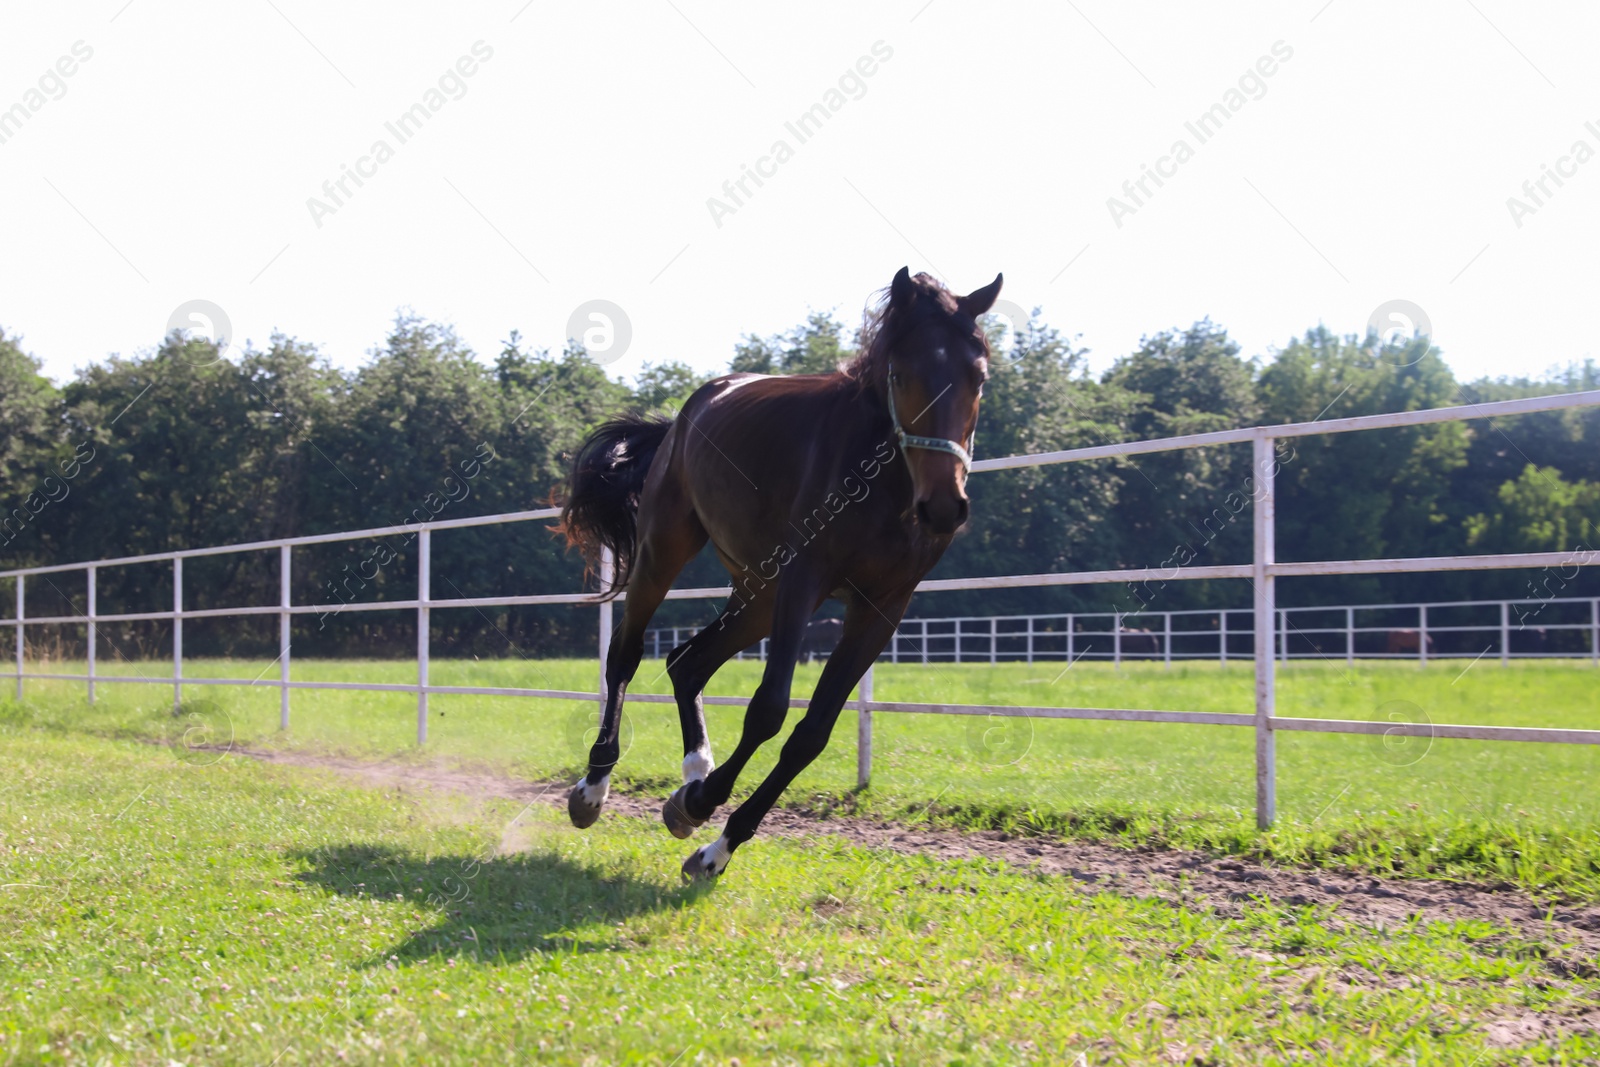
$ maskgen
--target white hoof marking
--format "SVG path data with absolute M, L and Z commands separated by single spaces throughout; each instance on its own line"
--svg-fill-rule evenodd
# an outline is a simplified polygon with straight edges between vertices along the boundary
M 586 804 L 591 807 L 598 807 L 604 804 L 609 794 L 609 774 L 598 783 L 589 783 L 586 778 L 579 781 L 578 787 Z
M 682 765 L 683 780 L 686 784 L 693 781 L 705 779 L 711 772 L 715 766 L 709 745 L 705 745 L 684 757 Z
M 710 875 L 720 875 L 726 867 L 731 857 L 732 849 L 725 836 L 720 836 L 716 841 L 698 850 L 695 857 L 697 866 Z

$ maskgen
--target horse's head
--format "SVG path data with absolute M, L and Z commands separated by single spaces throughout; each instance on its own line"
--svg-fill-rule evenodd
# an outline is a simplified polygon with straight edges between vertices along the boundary
M 882 347 L 884 398 L 889 408 L 913 484 L 913 515 L 937 535 L 949 535 L 965 523 L 970 509 L 965 487 L 983 383 L 988 375 L 988 344 L 976 320 L 991 308 L 1001 289 L 1003 276 L 965 296 L 955 296 L 927 274 L 912 275 L 903 267 L 892 281 L 877 340 Z

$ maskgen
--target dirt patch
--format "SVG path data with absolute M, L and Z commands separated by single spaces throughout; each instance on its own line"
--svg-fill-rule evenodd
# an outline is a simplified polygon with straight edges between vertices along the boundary
M 972 832 L 911 827 L 852 816 L 821 817 L 779 807 L 764 819 L 761 833 L 790 838 L 833 836 L 865 848 L 946 859 L 996 860 L 1058 876 L 1081 891 L 1151 897 L 1232 916 L 1254 898 L 1264 898 L 1278 904 L 1321 906 L 1338 921 L 1387 930 L 1412 922 L 1478 920 L 1508 929 L 1546 957 L 1548 967 L 1559 976 L 1592 974 L 1600 953 L 1600 906 L 1544 904 L 1520 892 L 1439 880 L 1387 879 L 1347 872 L 1270 866 L 1244 859 L 1173 850 L 1129 850 L 1091 842 L 1015 836 L 996 831 Z M 505 799 L 564 807 L 570 782 L 534 782 L 442 765 L 384 762 L 235 747 L 233 753 L 266 762 L 332 770 L 371 787 L 445 790 L 482 799 Z M 659 821 L 662 798 L 612 793 L 604 817 L 632 817 Z
M 1499 1048 L 1522 1047 L 1547 1042 L 1554 1042 L 1573 1032 L 1592 1033 L 1600 1028 L 1600 1013 L 1589 1012 L 1579 1016 L 1559 1017 L 1548 1013 L 1528 1014 L 1488 1021 L 1484 1027 L 1485 1039 L 1488 1045 Z

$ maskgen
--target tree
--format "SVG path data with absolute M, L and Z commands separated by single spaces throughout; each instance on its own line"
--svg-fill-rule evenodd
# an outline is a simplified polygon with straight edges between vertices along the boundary
M 973 516 L 935 571 L 938 577 L 1092 569 L 1108 566 L 1119 550 L 1112 509 L 1128 474 L 1125 462 L 1056 465 L 983 474 L 968 481 Z M 994 353 L 977 426 L 976 449 L 978 457 L 1058 450 L 1105 443 L 1118 437 L 1131 394 L 1095 382 L 1087 375 L 1086 352 L 1033 316 L 1013 337 L 1011 349 Z M 922 613 L 1042 611 L 1104 602 L 1104 591 L 1020 589 L 939 595 Z M 999 323 L 988 322 L 992 343 L 999 340 Z
M 1118 502 L 1117 516 L 1130 544 L 1147 555 L 1135 565 L 1168 567 L 1239 562 L 1250 557 L 1251 452 L 1248 446 L 1232 445 L 1146 454 L 1133 460 Z M 1104 383 L 1131 395 L 1123 434 L 1134 441 L 1216 431 L 1259 422 L 1261 411 L 1252 370 L 1224 329 L 1205 319 L 1182 331 L 1167 331 L 1142 339 L 1138 351 L 1117 360 L 1103 377 Z M 1162 584 L 1160 602 L 1144 597 L 1154 589 L 1147 584 L 1136 590 L 1141 604 L 1168 610 L 1205 602 L 1215 592 L 1205 585 L 1185 581 Z
M 0 510 L 0 558 L 8 565 L 20 565 L 41 558 L 42 543 L 29 532 L 51 497 L 62 491 L 54 483 L 46 487 L 46 478 L 60 479 L 53 462 L 67 458 L 63 453 L 62 403 L 58 389 L 40 373 L 41 362 L 22 350 L 17 339 L 0 330 Z
M 1491 553 L 1600 550 L 1600 483 L 1581 480 L 1569 483 L 1558 469 L 1527 464 L 1517 479 L 1500 484 L 1492 512 L 1475 514 L 1466 520 L 1468 548 L 1473 552 Z
M 1455 515 L 1464 516 L 1492 510 L 1500 486 L 1519 477 L 1527 465 L 1558 467 L 1575 480 L 1600 481 L 1600 408 L 1591 407 L 1470 421 L 1467 425 L 1471 436 L 1467 464 L 1453 475 L 1450 491 Z M 1461 403 L 1480 403 L 1600 388 L 1600 366 L 1591 360 L 1554 371 L 1543 378 L 1483 379 L 1462 388 Z
M 803 324 L 789 331 L 764 338 L 749 335 L 737 345 L 730 369 L 735 372 L 748 372 L 766 374 L 827 374 L 853 355 L 852 347 L 844 340 L 844 327 L 830 313 L 811 311 Z
M 630 384 L 610 378 L 575 342 L 559 353 L 529 349 L 514 332 L 491 361 L 480 359 L 450 329 L 403 312 L 363 367 L 335 370 L 314 347 L 281 334 L 231 360 L 206 341 L 172 334 L 153 349 L 88 364 L 58 391 L 15 337 L 0 333 L 0 551 L 8 563 L 85 560 L 394 524 L 401 531 L 376 540 L 302 548 L 293 553 L 295 603 L 329 605 L 329 615 L 296 617 L 295 654 L 413 654 L 415 636 L 410 613 L 334 611 L 341 603 L 416 596 L 416 522 L 545 508 L 581 439 L 596 424 L 628 408 L 673 410 L 703 379 L 683 363 L 646 365 Z M 1256 365 L 1210 320 L 1149 336 L 1097 378 L 1088 373 L 1086 351 L 1035 315 L 994 355 L 975 439 L 978 458 L 1076 448 L 1246 425 L 1324 419 L 1594 388 L 1599 375 L 1592 361 L 1533 378 L 1485 380 L 1463 390 L 1425 337 L 1386 345 L 1314 329 Z M 1286 560 L 1548 550 L 1571 552 L 1600 547 L 1600 409 L 1575 410 L 1285 441 L 1278 476 L 1278 552 Z M 939 577 L 1175 566 L 1248 559 L 1249 451 L 1233 446 L 983 473 L 969 482 L 974 518 L 952 543 Z M 500 596 L 581 590 L 582 566 L 540 522 L 440 530 L 432 538 L 434 596 Z M 1242 585 L 1159 580 L 1132 587 L 1102 585 L 939 594 L 915 607 L 919 615 L 1240 606 Z M 442 655 L 589 653 L 593 614 L 567 606 L 437 610 L 431 640 Z M 1279 595 L 1288 604 L 1527 595 L 1528 575 L 1462 573 L 1285 581 Z M 772 373 L 828 372 L 853 353 L 849 334 L 831 315 L 813 312 L 796 328 L 738 344 L 734 368 Z M 276 603 L 276 553 L 194 557 L 184 564 L 187 607 Z M 99 583 L 101 611 L 161 609 L 172 602 L 170 565 L 103 569 Z M 190 652 L 275 653 L 275 632 L 258 620 L 224 624 L 195 619 L 185 627 Z M 50 597 L 82 597 L 81 577 L 29 585 L 30 610 L 51 611 Z M 721 586 L 727 577 L 709 547 L 679 577 L 684 586 Z M 659 624 L 692 624 L 712 610 L 705 601 L 663 604 Z M 1571 577 L 1563 595 L 1590 595 L 1600 578 L 1591 568 Z M 158 651 L 167 629 L 153 623 L 142 630 L 143 649 Z M 106 632 L 115 654 L 135 631 Z M 998 347 L 998 319 L 984 322 Z
M 1297 438 L 1277 478 L 1277 555 L 1284 560 L 1348 559 L 1445 554 L 1460 550 L 1463 534 L 1446 507 L 1450 475 L 1467 463 L 1468 432 L 1461 422 Z M 1426 337 L 1381 346 L 1350 336 L 1340 338 L 1319 326 L 1291 342 L 1260 375 L 1259 390 L 1264 423 L 1297 422 L 1445 406 L 1459 401 L 1460 391 L 1450 371 Z M 1420 594 L 1429 579 L 1404 576 L 1397 578 L 1355 577 L 1289 584 L 1286 602 L 1302 598 L 1372 599 Z
M 645 410 L 676 412 L 692 393 L 712 377 L 698 372 L 683 362 L 669 361 L 659 364 L 645 363 L 635 377 L 633 392 L 638 405 Z

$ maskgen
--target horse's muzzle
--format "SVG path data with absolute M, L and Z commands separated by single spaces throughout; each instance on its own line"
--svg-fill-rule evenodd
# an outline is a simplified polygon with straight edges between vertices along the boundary
M 916 505 L 916 514 L 919 522 L 927 526 L 934 534 L 943 536 L 952 534 L 967 521 L 970 506 L 967 497 L 942 494 L 925 500 L 919 500 Z

